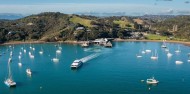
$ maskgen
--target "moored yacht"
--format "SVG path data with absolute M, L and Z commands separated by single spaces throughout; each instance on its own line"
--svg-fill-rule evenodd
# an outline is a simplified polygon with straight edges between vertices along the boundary
M 21 68 L 22 64 L 20 61 L 18 64 Z
M 144 54 L 147 52 L 143 51 L 140 53 Z
M 16 86 L 16 82 L 15 82 L 11 79 L 9 78 L 5 80 L 4 83 L 9 87 L 15 87 Z
M 145 50 L 146 53 L 150 53 L 151 51 L 152 50 L 147 50 L 149 49 Z
M 59 62 L 59 57 L 58 59 L 57 54 L 56 52 L 56 57 L 51 60 L 56 63 Z
M 52 59 L 54 63 L 55 62 L 59 62 L 59 59 L 56 57 Z
M 11 68 L 10 69 L 11 58 L 9 58 L 8 63 L 8 78 L 4 81 L 5 85 L 9 86 L 7 87 L 12 87 L 16 86 L 16 82 L 14 82 L 13 78 L 12 80 Z
M 188 59 L 187 62 L 190 62 L 190 59 Z
M 80 67 L 83 63 L 81 60 L 73 60 L 75 61 L 71 64 L 71 68 L 76 68 L 76 69 Z
M 152 61 L 153 60 L 157 60 L 158 58 L 157 51 L 155 49 L 155 54 L 151 56 Z
M 175 61 L 176 64 L 182 64 L 184 62 L 180 61 Z
M 174 52 L 179 53 L 181 52 L 180 47 L 179 45 L 178 48 L 178 49 Z
M 165 41 L 167 40 L 163 40 L 163 43 L 161 47 L 163 48 L 167 48 Z
M 172 55 L 169 51 L 167 54 L 167 57 L 172 57 L 173 53 Z
M 29 69 L 26 69 L 26 73 L 29 75 L 32 75 L 31 69 L 27 68 Z
M 56 49 L 56 53 L 59 53 L 60 55 L 61 51 L 59 48 L 57 51 Z

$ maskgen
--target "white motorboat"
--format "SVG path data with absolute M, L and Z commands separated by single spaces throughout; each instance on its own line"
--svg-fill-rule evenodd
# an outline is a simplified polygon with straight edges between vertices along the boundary
M 146 80 L 147 84 L 158 84 L 160 82 L 153 77 L 152 78 L 150 78 Z
M 80 60 L 73 60 L 75 61 L 71 64 L 71 68 L 78 68 L 84 63 Z

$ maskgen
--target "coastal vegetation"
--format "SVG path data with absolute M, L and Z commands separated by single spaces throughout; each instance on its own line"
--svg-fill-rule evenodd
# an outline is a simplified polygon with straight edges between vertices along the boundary
M 31 15 L 20 19 L 14 20 L 0 20 L 0 42 L 2 43 L 12 41 L 28 41 L 32 40 L 36 41 L 37 40 L 49 42 L 58 41 L 75 40 L 80 41 L 84 41 L 88 39 L 91 40 L 98 38 L 110 38 L 133 39 L 138 39 L 161 40 L 165 39 L 180 40 L 186 40 L 186 41 L 190 40 L 190 16 L 177 16 L 169 18 L 162 20 L 156 20 L 152 18 L 134 17 L 121 16 L 105 17 L 86 16 L 84 15 L 65 14 L 57 12 L 46 12 L 35 15 Z

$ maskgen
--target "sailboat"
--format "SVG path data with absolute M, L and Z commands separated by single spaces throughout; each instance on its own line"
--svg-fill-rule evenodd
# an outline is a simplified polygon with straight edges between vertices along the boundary
M 153 77 L 148 79 L 147 78 L 147 82 L 146 80 L 147 84 L 158 84 L 160 82 Z
M 180 47 L 179 45 L 178 48 L 178 49 L 174 52 L 179 53 L 181 52 Z
M 139 53 L 139 54 L 136 54 L 137 58 L 141 58 L 142 56 L 140 53 L 140 50 Z
M 147 53 L 143 50 L 143 51 L 140 52 L 143 54 Z
M 22 63 L 20 62 L 18 64 L 20 68 L 22 65 Z
M 169 49 L 167 48 L 164 50 L 167 52 L 169 52 Z
M 163 48 L 167 48 L 165 41 L 167 40 L 163 40 L 163 43 L 161 47 Z
M 21 59 L 21 55 L 18 56 L 19 60 L 19 63 L 18 64 L 20 68 L 22 66 Z
M 58 43 L 58 50 L 56 50 L 56 53 L 60 54 L 62 49 Z
M 43 50 L 41 46 L 41 51 L 40 49 L 39 54 L 43 54 Z
M 169 51 L 167 54 L 168 59 L 169 58 L 172 57 L 173 53 L 172 55 Z
M 61 50 L 62 50 L 61 43 L 58 44 L 58 49 Z
M 152 51 L 148 49 L 144 51 L 147 53 L 150 53 Z
M 158 59 L 157 51 L 155 49 L 155 54 L 151 56 L 151 59 L 154 60 Z
M 22 50 L 25 52 L 23 53 L 26 53 L 26 49 Z
M 61 50 L 59 49 L 55 51 L 57 52 L 56 53 L 60 54 L 61 52 Z
M 59 62 L 59 59 L 57 58 L 57 54 L 56 52 L 56 57 L 52 59 L 54 63 L 55 62 Z
M 29 67 L 28 69 L 27 67 L 26 72 L 28 75 L 32 75 L 31 69 Z
M 190 62 L 190 57 L 188 55 L 188 59 L 187 62 Z
M 5 85 L 7 85 L 8 87 L 12 87 L 16 86 L 16 82 L 14 82 L 14 80 L 12 78 L 11 69 L 10 65 L 11 61 L 11 58 L 9 58 L 8 63 L 8 78 L 4 80 L 6 81 L 4 81 Z
M 30 52 L 29 53 L 29 57 L 32 59 L 34 59 L 34 55 Z
M 88 41 L 84 41 L 81 45 L 83 47 L 85 47 L 83 48 L 89 47 L 88 34 L 88 32 L 86 33 L 87 37 L 86 36 L 87 40 Z

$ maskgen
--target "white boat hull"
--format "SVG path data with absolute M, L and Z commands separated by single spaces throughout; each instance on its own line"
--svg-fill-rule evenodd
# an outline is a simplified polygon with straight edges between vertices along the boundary
M 175 63 L 179 65 L 179 64 L 183 64 L 183 62 L 181 61 L 176 61 Z
M 188 60 L 186 61 L 190 62 L 190 60 Z
M 160 81 L 150 82 L 147 81 L 147 84 L 158 84 L 159 82 Z
M 153 60 L 157 60 L 159 58 L 157 57 L 152 56 L 151 59 Z
M 5 85 L 7 85 L 9 87 L 15 87 L 16 86 L 16 82 L 12 81 L 11 81 L 8 79 L 4 81 Z
M 53 62 L 59 62 L 59 59 L 57 58 L 53 58 L 53 60 L 52 58 Z
M 18 64 L 21 68 L 22 64 L 22 63 L 18 63 Z

